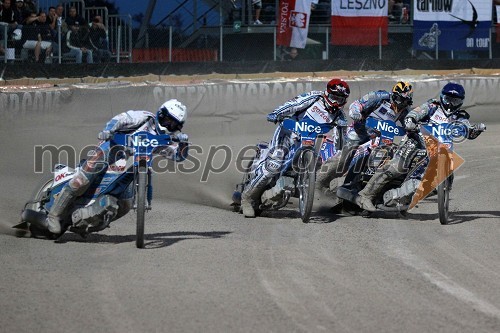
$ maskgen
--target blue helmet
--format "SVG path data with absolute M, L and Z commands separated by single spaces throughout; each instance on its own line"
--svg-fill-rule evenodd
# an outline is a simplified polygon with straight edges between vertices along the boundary
M 457 83 L 450 82 L 445 85 L 442 89 L 440 97 L 441 104 L 443 107 L 446 113 L 450 112 L 452 113 L 460 109 L 463 103 L 465 96 L 465 91 L 463 86 Z

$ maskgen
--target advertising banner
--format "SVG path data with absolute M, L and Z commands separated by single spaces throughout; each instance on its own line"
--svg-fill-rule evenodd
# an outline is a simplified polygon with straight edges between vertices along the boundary
M 387 45 L 388 41 L 388 19 L 387 15 L 388 11 L 388 0 L 359 1 L 345 0 L 331 0 L 332 18 L 332 44 L 337 45 L 353 45 L 366 46 Z
M 417 50 L 456 50 L 489 50 L 490 44 L 490 28 L 492 24 L 492 4 L 491 0 L 474 0 L 473 2 L 469 0 L 418 0 L 414 2 L 414 19 L 413 48 Z

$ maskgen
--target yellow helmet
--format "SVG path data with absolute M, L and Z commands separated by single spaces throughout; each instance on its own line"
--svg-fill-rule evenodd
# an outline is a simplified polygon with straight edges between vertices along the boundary
M 412 85 L 408 82 L 398 81 L 393 87 L 391 95 L 391 102 L 398 112 L 413 104 L 413 90 Z

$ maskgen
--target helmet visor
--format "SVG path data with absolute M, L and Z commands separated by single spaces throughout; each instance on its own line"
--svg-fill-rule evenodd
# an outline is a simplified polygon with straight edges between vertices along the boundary
M 347 98 L 344 96 L 340 95 L 337 93 L 329 93 L 328 92 L 327 97 L 331 104 L 337 103 L 339 106 L 343 106 L 346 102 Z
M 442 98 L 442 99 L 444 103 L 453 107 L 458 107 L 462 105 L 463 101 L 463 99 L 459 97 L 456 97 L 444 95 Z
M 181 128 L 182 130 L 183 124 L 178 121 L 167 113 L 168 114 L 164 114 L 160 121 L 160 125 L 166 128 L 171 132 L 179 130 L 180 132 Z
M 403 96 L 402 94 L 397 94 L 393 93 L 392 98 L 393 102 L 399 106 L 402 106 L 411 105 L 411 98 L 407 96 Z

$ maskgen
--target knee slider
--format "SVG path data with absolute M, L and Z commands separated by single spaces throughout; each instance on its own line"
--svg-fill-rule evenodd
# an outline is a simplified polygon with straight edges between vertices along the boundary
M 90 182 L 89 178 L 85 172 L 81 170 L 79 170 L 75 175 L 69 182 L 68 184 L 70 189 L 74 196 L 75 195 L 81 195 L 87 188 Z
M 283 163 L 284 155 L 284 150 L 279 148 L 277 148 L 270 152 L 267 157 L 265 163 L 265 167 L 268 172 L 272 174 L 275 174 L 279 172 Z

